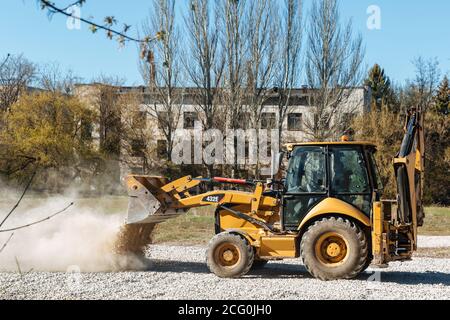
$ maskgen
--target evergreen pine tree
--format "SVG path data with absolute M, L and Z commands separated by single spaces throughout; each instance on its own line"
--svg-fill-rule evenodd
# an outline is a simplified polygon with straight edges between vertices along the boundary
M 372 92 L 372 98 L 371 105 L 372 109 L 381 110 L 382 106 L 389 105 L 393 102 L 393 96 L 391 88 L 391 83 L 389 78 L 385 75 L 385 71 L 376 63 L 369 72 L 368 77 L 365 81 L 365 85 L 370 87 Z

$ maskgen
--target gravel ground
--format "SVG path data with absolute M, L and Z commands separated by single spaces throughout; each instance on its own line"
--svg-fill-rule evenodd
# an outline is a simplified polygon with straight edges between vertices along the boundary
M 307 272 L 299 259 L 279 262 L 271 262 L 263 269 L 253 272 L 241 279 L 221 279 L 209 273 L 204 262 L 205 247 L 196 246 L 184 247 L 180 246 L 154 245 L 148 255 L 151 264 L 147 272 L 98 273 L 61 273 L 31 272 L 20 277 L 17 273 L 0 273 L 0 299 L 203 299 L 316 299 L 450 299 L 450 259 L 416 258 L 412 261 L 403 263 L 391 263 L 388 269 L 369 269 L 357 279 L 323 282 L 312 278 Z M 369 278 L 382 281 L 368 281 Z
M 424 248 L 442 248 L 449 247 L 450 249 L 450 236 L 418 236 L 418 243 L 419 247 Z

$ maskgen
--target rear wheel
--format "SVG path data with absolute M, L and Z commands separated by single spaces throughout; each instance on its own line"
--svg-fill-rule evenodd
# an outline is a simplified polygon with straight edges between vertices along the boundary
M 209 270 L 218 276 L 224 278 L 238 278 L 248 273 L 252 266 L 254 261 L 254 252 L 252 247 L 244 237 L 235 234 L 225 233 L 220 233 L 213 238 L 210 242 L 206 254 L 206 260 Z
M 309 227 L 307 232 L 303 236 L 301 242 L 301 254 L 304 264 L 311 275 L 322 280 L 350 279 L 355 277 L 364 270 L 368 263 L 369 258 L 368 253 L 368 243 L 366 235 L 360 227 L 349 220 L 342 218 L 329 217 L 318 221 Z

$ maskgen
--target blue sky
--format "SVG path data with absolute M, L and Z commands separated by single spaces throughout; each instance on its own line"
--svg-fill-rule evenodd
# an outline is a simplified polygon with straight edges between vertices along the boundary
M 67 30 L 65 18 L 56 16 L 50 21 L 45 13 L 38 8 L 36 0 L 2 0 L 0 15 L 0 36 L 1 40 L 0 55 L 23 53 L 29 59 L 38 63 L 57 62 L 64 68 L 69 68 L 87 81 L 101 74 L 118 76 L 127 80 L 130 85 L 142 83 L 137 67 L 138 61 L 136 46 L 132 44 L 120 50 L 116 42 L 107 40 L 103 33 L 92 35 L 85 24 L 80 30 Z M 384 67 L 388 75 L 396 82 L 401 82 L 414 76 L 414 68 L 410 61 L 415 57 L 420 56 L 437 58 L 444 73 L 450 73 L 450 28 L 447 15 L 450 11 L 450 1 L 446 0 L 418 1 L 418 0 L 341 0 L 341 11 L 344 18 L 353 18 L 355 30 L 362 33 L 366 49 L 366 62 L 368 66 L 378 63 Z M 88 0 L 86 5 L 82 8 L 82 15 L 86 17 L 92 15 L 98 20 L 107 15 L 114 15 L 118 20 L 135 26 L 139 25 L 149 13 L 150 0 Z M 366 25 L 368 17 L 367 8 L 371 5 L 377 5 L 381 10 L 381 30 L 369 30 Z M 183 11 L 183 4 L 189 0 L 177 0 L 180 4 L 179 12 Z M 53 0 L 57 3 L 65 4 L 71 1 Z M 307 6 L 314 0 L 305 0 Z

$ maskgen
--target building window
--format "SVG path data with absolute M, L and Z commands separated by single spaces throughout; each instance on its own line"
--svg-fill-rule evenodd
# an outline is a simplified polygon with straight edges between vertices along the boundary
M 158 128 L 160 129 L 164 129 L 168 127 L 169 125 L 169 119 L 168 112 L 166 111 L 159 111 L 161 112 L 157 112 L 157 119 Z
M 276 113 L 262 113 L 261 120 L 261 129 L 275 129 L 276 127 Z
M 145 144 L 141 139 L 133 139 L 131 143 L 131 155 L 134 157 L 142 157 L 144 156 Z
M 272 155 L 272 145 L 271 141 L 268 141 L 267 143 L 266 152 L 266 156 L 270 158 Z
M 139 175 L 144 174 L 144 170 L 143 167 L 131 167 L 130 170 L 130 174 Z
M 142 99 L 144 104 L 149 105 L 151 105 L 155 103 L 155 99 L 151 96 L 153 95 L 148 94 L 144 94 Z
M 195 122 L 198 121 L 198 114 L 195 112 L 184 112 L 184 129 L 194 129 L 195 127 Z
M 157 155 L 159 159 L 167 159 L 167 141 L 165 140 L 158 140 L 157 143 Z
M 301 96 L 303 97 L 299 97 L 299 101 L 298 104 L 304 106 L 309 106 L 309 97 L 305 96 Z
M 250 129 L 252 116 L 250 112 L 241 112 L 239 118 L 238 128 L 244 130 Z
M 139 111 L 135 113 L 133 119 L 133 127 L 137 129 L 146 129 L 147 123 L 147 117 L 146 119 L 147 113 L 144 111 Z
M 288 131 L 301 131 L 302 129 L 302 114 L 300 113 L 291 113 L 289 114 L 288 115 Z
M 90 142 L 92 141 L 93 131 L 93 125 L 91 122 L 82 120 L 81 125 L 81 137 L 82 141 Z

